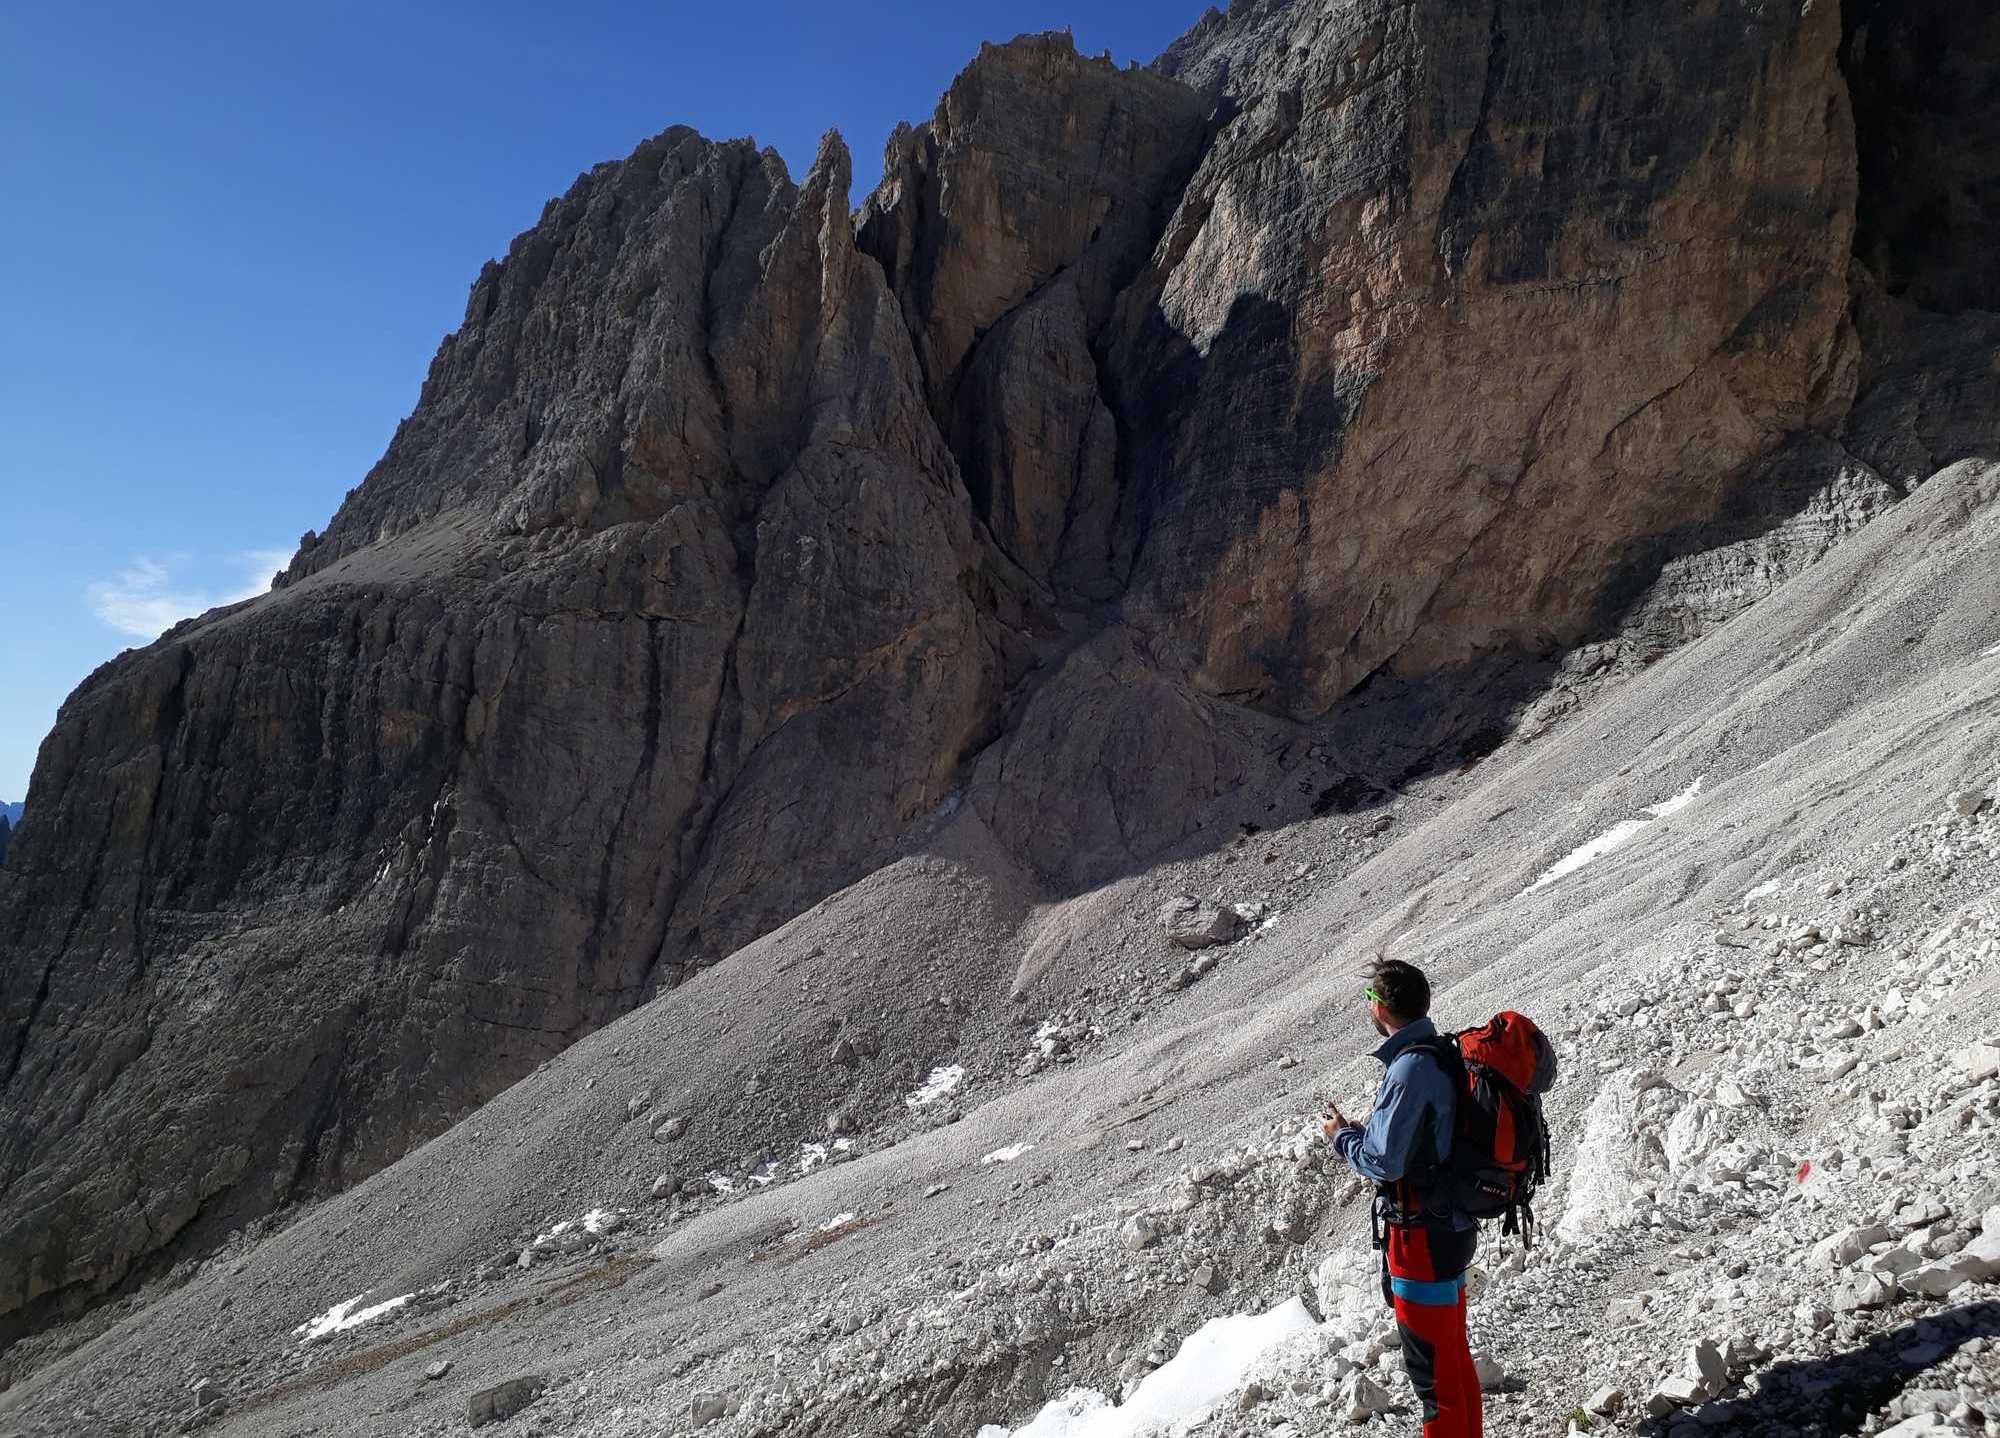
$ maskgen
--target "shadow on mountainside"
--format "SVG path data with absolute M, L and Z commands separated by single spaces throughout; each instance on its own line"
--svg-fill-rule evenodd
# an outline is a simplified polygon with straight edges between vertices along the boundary
M 1820 1438 L 1858 1433 L 1867 1418 L 1953 1356 L 1973 1339 L 2000 1336 L 2000 1301 L 1985 1301 L 1942 1312 L 1879 1334 L 1862 1347 L 1819 1358 L 1779 1363 L 1762 1372 L 1758 1392 L 1706 1404 L 1694 1412 L 1702 1428 L 1728 1433 L 1758 1432 Z M 1636 1431 L 1646 1435 L 1663 1435 L 1687 1421 L 1688 1414 L 1678 1411 L 1665 1417 L 1644 1419 Z M 1941 1374 L 1938 1387 L 1953 1394 L 1947 1410 L 1956 1402 L 1956 1382 Z

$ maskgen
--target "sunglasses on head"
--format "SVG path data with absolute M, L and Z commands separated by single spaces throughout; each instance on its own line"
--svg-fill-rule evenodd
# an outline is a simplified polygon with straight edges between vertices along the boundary
M 1386 1000 L 1371 986 L 1364 987 L 1363 996 L 1366 1001 L 1376 1004 L 1382 1004 L 1386 1006 Z

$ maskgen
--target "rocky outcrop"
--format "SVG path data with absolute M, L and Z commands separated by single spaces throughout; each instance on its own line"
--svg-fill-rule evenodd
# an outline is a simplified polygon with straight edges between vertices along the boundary
M 1219 90 L 1237 110 L 1190 184 L 1145 283 L 1128 298 L 1115 371 L 1141 444 L 1128 452 L 1126 527 L 1139 553 L 1132 605 L 1148 628 L 1168 635 L 1207 689 L 1314 715 L 1376 670 L 1419 673 L 1495 650 L 1552 648 L 1588 631 L 1601 584 L 1632 540 L 1715 512 L 1732 475 L 1792 431 L 1838 420 L 1853 390 L 1855 350 L 1844 317 L 1856 186 L 1836 12 L 1728 5 L 1662 17 L 1657 7 L 1594 3 L 1581 13 L 1501 0 L 1469 5 L 1431 2 L 1398 7 L 1245 6 L 1198 29 L 1163 61 L 1170 73 Z
M 7 866 L 0 1058 L 9 1120 L 0 1147 L 6 1218 L 0 1306 L 109 1285 L 178 1235 L 195 1239 L 377 1168 L 599 1023 L 865 870 L 869 855 L 938 801 L 991 724 L 1011 642 L 975 601 L 985 560 L 892 296 L 849 228 L 847 155 L 836 139 L 798 187 L 771 155 L 674 131 L 587 177 L 482 281 L 388 457 L 270 597 L 200 621 L 95 676 L 70 701 L 40 760 L 33 839 Z
M 22 1325 L 126 1283 L 154 1261 L 375 1170 L 586 1033 L 871 869 L 917 819 L 958 798 L 1052 885 L 1093 882 L 1193 833 L 1203 802 L 1288 759 L 1371 677 L 1411 687 L 1376 714 L 1439 746 L 1494 718 L 1492 692 L 1463 678 L 1585 636 L 1677 561 L 1699 594 L 1649 614 L 1668 636 L 1708 623 L 1784 567 L 1755 546 L 1774 529 L 1789 565 L 1905 486 L 1851 446 L 1914 432 L 1926 458 L 1979 445 L 1989 391 L 1942 397 L 1927 366 L 1965 359 L 1894 284 L 1879 294 L 1849 258 L 1857 217 L 1856 151 L 1834 8 L 1723 5 L 1662 20 L 1656 6 L 1296 2 L 1214 13 L 1149 73 L 1080 57 L 1058 36 L 987 48 L 924 125 L 891 138 L 882 188 L 854 215 L 837 136 L 797 184 L 774 154 L 673 129 L 582 178 L 482 276 L 388 453 L 265 597 L 197 619 L 93 675 L 67 703 L 37 765 L 30 825 L 0 876 L 0 1324 Z M 1738 557 L 1702 570 L 1717 523 Z
M 1080 58 L 1066 36 L 1044 36 L 986 49 L 944 97 L 932 122 L 898 131 L 889 141 L 882 185 L 861 214 L 860 239 L 896 290 L 923 365 L 934 411 L 952 442 L 976 508 L 1002 552 L 1069 603 L 1086 604 L 1117 593 L 1110 534 L 1117 507 L 1117 427 L 1104 395 L 1095 351 L 1118 294 L 1142 265 L 1174 196 L 1197 160 L 1210 107 L 1199 94 L 1170 80 Z

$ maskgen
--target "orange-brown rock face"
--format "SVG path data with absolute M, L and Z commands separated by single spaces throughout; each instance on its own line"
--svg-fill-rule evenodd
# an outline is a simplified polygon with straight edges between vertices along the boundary
M 1589 627 L 1601 581 L 1629 540 L 1705 510 L 1737 468 L 1789 432 L 1842 414 L 1853 384 L 1844 313 L 1854 205 L 1854 151 L 1834 8 L 1709 5 L 1663 17 L 1658 7 L 1603 3 L 1561 9 L 1495 0 L 1491 4 L 1264 8 L 1196 32 L 1167 62 L 1184 79 L 1219 83 L 1240 107 L 1190 183 L 1145 286 L 1128 297 L 1114 369 L 1143 446 L 1127 456 L 1126 528 L 1140 551 L 1133 609 L 1177 642 L 1203 687 L 1313 715 L 1381 666 L 1416 674 L 1488 651 L 1569 642 Z

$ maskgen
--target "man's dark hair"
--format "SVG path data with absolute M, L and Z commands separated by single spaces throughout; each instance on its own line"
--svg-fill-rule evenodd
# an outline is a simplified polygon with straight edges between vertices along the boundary
M 1430 985 L 1424 973 L 1413 965 L 1397 959 L 1378 958 L 1366 973 L 1367 984 L 1396 1018 L 1409 1022 L 1428 1015 L 1431 998 Z

